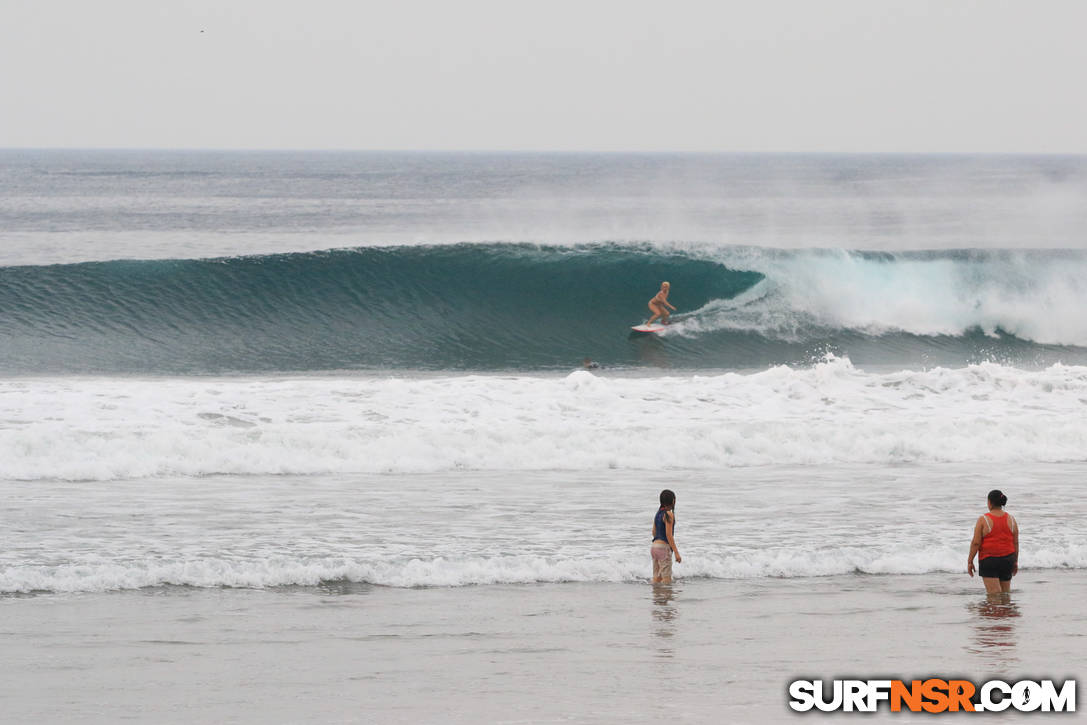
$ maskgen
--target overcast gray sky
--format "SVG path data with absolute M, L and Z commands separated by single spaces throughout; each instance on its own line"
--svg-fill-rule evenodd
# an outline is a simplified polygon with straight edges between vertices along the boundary
M 1087 152 L 1087 2 L 1046 0 L 1008 2 L 841 0 L 721 2 L 605 1 L 419 1 L 131 0 L 0 0 L 0 147 L 54 147 L 831 151 Z

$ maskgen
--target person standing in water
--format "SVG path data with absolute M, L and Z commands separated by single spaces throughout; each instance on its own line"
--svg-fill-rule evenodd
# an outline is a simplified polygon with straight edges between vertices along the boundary
M 645 324 L 649 326 L 660 317 L 662 324 L 667 325 L 670 314 L 669 309 L 675 312 L 676 308 L 669 303 L 667 298 L 670 290 L 670 284 L 667 280 L 661 283 L 661 287 L 657 294 L 649 301 L 648 306 L 650 310 L 653 314 Z
M 1016 520 L 1002 508 L 1007 503 L 1007 497 L 999 490 L 991 490 L 987 498 L 989 512 L 979 517 L 975 525 L 969 553 L 967 571 L 972 578 L 975 572 L 974 560 L 975 554 L 979 557 L 977 570 L 983 580 L 987 593 L 991 594 L 1010 591 L 1012 577 L 1018 572 L 1019 531 Z
M 659 497 L 660 507 L 655 515 L 652 532 L 651 556 L 653 563 L 653 583 L 671 583 L 672 577 L 672 555 L 674 552 L 676 562 L 681 564 L 682 558 L 676 546 L 674 536 L 675 516 L 674 512 L 675 500 L 675 493 L 666 489 L 661 492 Z

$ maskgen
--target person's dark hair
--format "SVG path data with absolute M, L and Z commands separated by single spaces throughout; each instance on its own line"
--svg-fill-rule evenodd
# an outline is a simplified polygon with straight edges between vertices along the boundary
M 1002 507 L 1007 503 L 1007 496 L 1002 493 L 998 488 L 993 490 L 988 493 L 988 500 L 991 505 Z
M 675 502 L 675 494 L 671 490 L 665 489 L 660 494 L 660 502 L 661 506 L 666 507 L 673 506 Z

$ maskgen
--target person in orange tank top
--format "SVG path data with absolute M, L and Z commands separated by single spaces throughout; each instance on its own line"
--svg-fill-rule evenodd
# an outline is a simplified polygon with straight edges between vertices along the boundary
M 989 491 L 988 502 L 989 512 L 979 517 L 975 525 L 969 553 L 967 571 L 971 577 L 975 574 L 974 557 L 978 555 L 978 572 L 983 580 L 987 593 L 992 594 L 1011 591 L 1011 578 L 1018 572 L 1019 530 L 1016 520 L 1010 514 L 1003 510 L 1008 498 L 999 490 Z

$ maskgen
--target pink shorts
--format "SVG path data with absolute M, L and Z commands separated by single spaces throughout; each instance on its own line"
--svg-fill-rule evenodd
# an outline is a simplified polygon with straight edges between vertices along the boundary
M 654 541 L 651 547 L 651 555 L 653 562 L 653 579 L 671 579 L 672 573 L 672 553 L 671 549 L 667 543 L 659 541 Z

